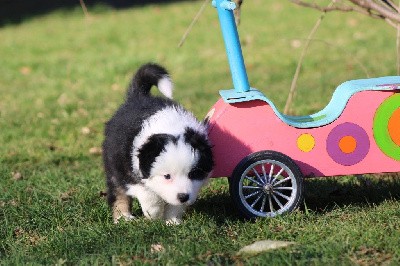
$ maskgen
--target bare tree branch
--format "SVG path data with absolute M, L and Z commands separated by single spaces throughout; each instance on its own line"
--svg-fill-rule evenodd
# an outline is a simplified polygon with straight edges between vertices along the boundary
M 371 0 L 349 0 L 350 2 L 367 10 L 375 11 L 376 12 L 384 18 L 387 18 L 394 21 L 398 23 L 400 23 L 400 16 L 398 12 L 396 12 L 392 9 L 383 6 L 378 4 Z
M 377 3 L 380 3 L 384 5 L 386 5 L 390 7 L 394 10 L 398 12 L 399 12 L 399 10 L 397 6 L 390 0 L 382 0 Z
M 357 12 L 378 19 L 382 19 L 389 23 L 392 26 L 397 28 L 397 24 L 400 23 L 400 9 L 390 0 L 343 0 L 339 1 L 334 5 L 330 7 L 322 6 L 317 4 L 313 2 L 312 3 L 302 0 L 289 0 L 293 3 L 305 7 L 316 9 L 322 12 L 340 11 L 341 12 Z M 345 4 L 342 2 L 348 2 L 352 5 Z
M 304 7 L 313 8 L 325 13 L 328 12 L 334 11 L 351 12 L 355 11 L 357 10 L 353 7 L 349 6 L 336 6 L 338 5 L 330 6 L 323 6 L 317 5 L 319 4 L 305 2 L 301 0 L 290 0 L 291 2 Z

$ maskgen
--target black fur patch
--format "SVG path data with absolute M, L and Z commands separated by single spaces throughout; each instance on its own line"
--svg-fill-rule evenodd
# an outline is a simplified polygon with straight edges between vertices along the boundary
M 189 173 L 189 178 L 193 180 L 202 180 L 206 178 L 208 174 L 213 168 L 214 164 L 211 147 L 205 136 L 197 132 L 191 128 L 186 128 L 184 136 L 186 143 L 190 144 L 193 148 L 199 152 L 200 157 L 197 163 Z
M 150 137 L 142 147 L 138 150 L 139 166 L 140 169 L 144 178 L 149 178 L 152 165 L 157 157 L 159 156 L 162 151 L 165 151 L 165 146 L 171 141 L 175 143 L 177 142 L 177 138 L 175 136 L 168 134 L 155 134 Z

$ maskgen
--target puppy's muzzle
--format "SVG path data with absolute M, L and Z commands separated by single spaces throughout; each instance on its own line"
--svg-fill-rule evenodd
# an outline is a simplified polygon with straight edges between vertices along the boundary
M 178 193 L 177 197 L 180 202 L 183 203 L 187 202 L 189 199 L 189 194 L 185 193 Z

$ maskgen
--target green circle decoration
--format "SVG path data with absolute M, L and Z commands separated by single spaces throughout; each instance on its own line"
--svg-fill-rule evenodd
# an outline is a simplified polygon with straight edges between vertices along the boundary
M 378 108 L 375 114 L 373 124 L 373 128 L 374 138 L 378 146 L 384 154 L 396 160 L 400 161 L 400 147 L 393 140 L 390 135 L 388 125 L 389 125 L 389 121 L 395 111 L 400 108 L 400 93 L 397 93 L 385 99 L 385 100 Z

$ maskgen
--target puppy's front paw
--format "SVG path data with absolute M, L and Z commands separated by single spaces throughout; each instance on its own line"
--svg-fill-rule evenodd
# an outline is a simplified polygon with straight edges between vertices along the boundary
M 114 224 L 116 224 L 120 222 L 121 220 L 124 221 L 131 221 L 136 219 L 136 217 L 130 214 L 121 214 L 123 215 L 119 215 L 119 216 L 114 218 Z
M 177 225 L 181 224 L 182 220 L 177 218 L 173 218 L 169 219 L 165 221 L 167 225 Z

